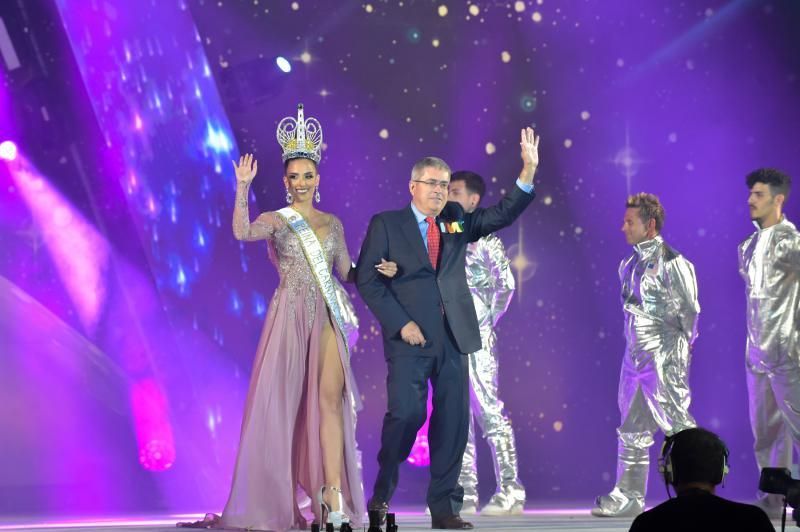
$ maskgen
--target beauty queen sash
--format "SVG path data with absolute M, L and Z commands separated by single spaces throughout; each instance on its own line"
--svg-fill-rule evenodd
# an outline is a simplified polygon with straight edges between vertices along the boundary
M 347 352 L 345 361 L 349 361 L 349 348 L 345 331 L 343 315 L 337 298 L 333 279 L 329 270 L 327 260 L 321 244 L 313 230 L 304 218 L 296 211 L 289 206 L 276 211 L 298 237 L 305 256 L 320 291 L 335 321 Z

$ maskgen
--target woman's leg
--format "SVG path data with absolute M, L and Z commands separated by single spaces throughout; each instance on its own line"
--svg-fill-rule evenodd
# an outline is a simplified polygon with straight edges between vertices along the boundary
M 344 444 L 343 423 L 343 400 L 344 374 L 336 340 L 335 331 L 330 323 L 326 323 L 320 335 L 320 377 L 319 381 L 320 441 L 322 452 L 324 480 L 325 485 L 341 489 L 341 479 L 343 463 Z M 340 511 L 338 494 L 328 488 L 325 492 L 325 499 L 332 511 Z

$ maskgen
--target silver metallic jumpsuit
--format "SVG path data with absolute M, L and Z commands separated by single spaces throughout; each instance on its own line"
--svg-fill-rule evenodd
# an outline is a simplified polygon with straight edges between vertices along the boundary
M 618 456 L 616 485 L 610 494 L 598 497 L 592 513 L 598 516 L 631 516 L 643 511 L 649 467 L 649 449 L 653 443 L 653 432 L 659 429 L 669 435 L 697 425 L 688 411 L 691 397 L 688 385 L 691 346 L 697 335 L 697 319 L 700 312 L 694 266 L 678 252 L 665 243 L 660 235 L 652 239 L 635 245 L 633 254 L 621 262 L 619 270 L 625 327 L 626 347 L 621 370 L 618 399 L 622 422 L 618 430 Z
M 469 355 L 469 371 L 472 415 L 470 419 L 468 443 L 464 455 L 459 482 L 464 489 L 464 507 L 478 506 L 474 419 L 476 416 L 482 432 L 493 452 L 497 491 L 485 509 L 483 513 L 498 513 L 521 512 L 526 496 L 524 488 L 518 478 L 517 456 L 514 435 L 510 422 L 503 412 L 503 403 L 498 396 L 498 361 L 496 347 L 497 338 L 494 327 L 507 309 L 515 288 L 515 282 L 503 244 L 498 235 L 492 234 L 468 245 L 466 257 L 466 275 L 479 323 L 482 346 L 480 350 Z
M 750 421 L 755 440 L 754 447 L 758 467 L 790 467 L 792 462 L 792 441 L 800 447 L 800 235 L 794 225 L 784 217 L 779 223 L 768 228 L 758 230 L 738 246 L 739 268 L 746 285 L 748 330 L 746 348 L 746 362 Z

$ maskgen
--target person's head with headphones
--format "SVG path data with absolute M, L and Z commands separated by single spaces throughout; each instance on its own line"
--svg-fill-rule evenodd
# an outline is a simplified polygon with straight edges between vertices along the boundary
M 715 487 L 723 482 L 725 476 L 728 472 L 728 450 L 724 442 L 714 433 L 702 428 L 692 428 L 681 431 L 666 438 L 663 446 L 660 467 L 666 483 L 674 486 L 678 495 L 687 490 L 698 489 L 714 493 Z

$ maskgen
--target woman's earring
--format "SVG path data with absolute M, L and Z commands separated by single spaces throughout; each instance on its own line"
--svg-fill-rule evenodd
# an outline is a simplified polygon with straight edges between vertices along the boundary
M 286 192 L 286 202 L 287 204 L 291 204 L 292 202 L 292 196 L 289 192 L 287 187 Z
M 319 189 L 319 184 L 316 188 L 315 193 L 314 200 L 315 198 L 316 203 L 320 203 L 321 199 Z

